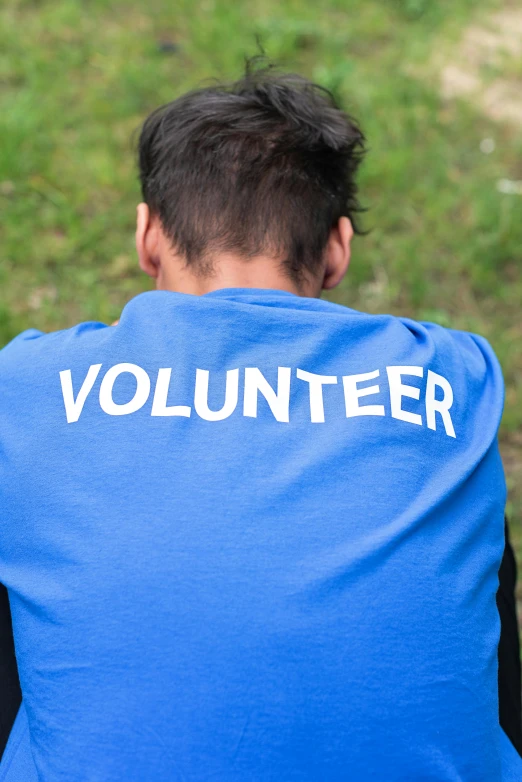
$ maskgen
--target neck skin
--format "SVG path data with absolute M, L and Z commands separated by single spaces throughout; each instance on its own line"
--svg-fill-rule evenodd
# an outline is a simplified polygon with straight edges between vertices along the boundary
M 157 290 L 168 290 L 195 295 L 201 295 L 224 288 L 261 288 L 281 290 L 308 297 L 320 297 L 322 290 L 335 287 L 342 280 L 350 261 L 350 242 L 354 232 L 348 217 L 341 217 L 331 231 L 318 272 L 314 277 L 309 276 L 298 285 L 289 277 L 278 260 L 266 255 L 259 255 L 252 258 L 243 258 L 227 251 L 213 255 L 211 269 L 204 274 L 187 265 L 184 258 L 177 254 L 170 241 L 163 231 L 159 218 L 151 213 L 146 203 L 140 203 L 137 208 L 136 247 L 141 269 L 155 280 Z
M 225 288 L 262 288 L 283 290 L 299 295 L 303 295 L 303 289 L 314 291 L 305 295 L 321 295 L 317 285 L 306 284 L 299 286 L 286 275 L 281 272 L 273 258 L 261 255 L 245 261 L 241 258 L 229 253 L 220 253 L 213 258 L 213 272 L 207 276 L 195 275 L 190 268 L 173 258 L 169 263 L 160 265 L 156 279 L 156 289 L 161 290 L 169 290 L 198 295 L 203 295 L 212 291 Z

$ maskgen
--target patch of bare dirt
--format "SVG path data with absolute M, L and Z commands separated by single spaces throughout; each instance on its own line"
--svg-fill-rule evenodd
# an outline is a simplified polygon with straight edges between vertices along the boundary
M 440 54 L 437 63 L 440 73 L 442 95 L 448 99 L 459 97 L 469 99 L 479 107 L 484 114 L 496 121 L 504 121 L 522 125 L 522 9 L 509 8 L 491 15 L 479 24 L 475 23 L 465 29 L 460 41 L 454 50 L 444 55 L 445 62 Z M 488 69 L 496 75 L 490 78 L 487 74 Z

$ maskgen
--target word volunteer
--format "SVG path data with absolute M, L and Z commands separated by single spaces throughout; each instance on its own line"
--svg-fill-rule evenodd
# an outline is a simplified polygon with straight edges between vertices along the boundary
M 151 379 L 143 367 L 130 363 L 118 363 L 107 370 L 100 384 L 99 405 L 105 413 L 112 416 L 129 415 L 141 409 L 150 397 Z M 278 367 L 277 389 L 273 388 L 258 367 L 246 367 L 244 371 L 243 400 L 243 416 L 257 418 L 258 396 L 263 395 L 276 421 L 289 423 L 290 419 L 290 391 L 292 368 Z M 233 414 L 238 405 L 240 372 L 237 367 L 226 372 L 224 405 L 218 410 L 210 410 L 208 400 L 210 374 L 208 370 L 197 368 L 196 372 L 194 394 L 194 411 L 200 418 L 209 421 L 224 420 Z M 424 368 L 419 366 L 386 366 L 386 372 L 388 381 L 391 416 L 407 423 L 423 426 L 422 413 L 403 410 L 402 397 L 420 400 L 420 389 L 402 378 L 424 376 Z M 450 411 L 453 401 L 453 390 L 447 379 L 428 369 L 424 406 L 427 427 L 435 431 L 439 415 L 447 436 L 456 437 Z M 381 404 L 360 404 L 361 398 L 378 394 L 380 390 L 379 384 L 360 385 L 380 377 L 379 369 L 365 373 L 342 376 L 346 417 L 367 416 L 385 416 L 385 407 Z M 59 372 L 67 422 L 73 423 L 79 420 L 85 403 L 101 370 L 102 364 L 92 364 L 89 369 L 75 398 L 71 370 Z M 151 410 L 151 416 L 174 416 L 191 417 L 192 408 L 186 405 L 168 405 L 172 368 L 159 368 L 156 379 Z M 315 374 L 298 368 L 295 372 L 296 379 L 308 385 L 310 413 L 310 422 L 324 423 L 323 386 L 339 383 L 337 376 Z M 133 397 L 125 403 L 116 403 L 113 398 L 113 389 L 116 379 L 125 372 L 135 377 L 136 385 Z

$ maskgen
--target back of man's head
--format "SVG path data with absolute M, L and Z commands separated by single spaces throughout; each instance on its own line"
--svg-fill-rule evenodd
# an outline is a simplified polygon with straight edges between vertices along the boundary
M 194 272 L 203 275 L 211 271 L 213 253 L 232 252 L 247 259 L 262 254 L 280 260 L 286 273 L 297 283 L 307 274 L 316 274 L 331 230 L 342 215 L 353 221 L 359 209 L 355 174 L 364 153 L 364 137 L 356 121 L 342 111 L 330 91 L 295 74 L 281 72 L 256 57 L 248 60 L 244 77 L 232 84 L 217 83 L 190 92 L 153 112 L 145 121 L 139 139 L 139 165 L 143 199 L 162 224 L 163 231 Z

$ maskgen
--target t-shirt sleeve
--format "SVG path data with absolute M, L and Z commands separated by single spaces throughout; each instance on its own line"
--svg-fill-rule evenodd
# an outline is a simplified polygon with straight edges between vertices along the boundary
M 7 363 L 10 363 L 23 355 L 23 351 L 29 341 L 37 339 L 44 336 L 44 332 L 32 328 L 22 332 L 15 337 L 0 350 L 0 368 Z
M 483 337 L 474 333 L 454 329 L 450 329 L 431 323 L 422 323 L 428 334 L 428 340 L 432 354 L 432 368 L 446 378 L 452 386 L 454 401 L 450 412 L 455 420 L 455 428 L 477 444 L 480 439 L 486 445 L 496 440 L 504 408 L 505 390 L 501 365 L 490 343 Z
M 498 359 L 490 343 L 483 336 L 468 332 L 449 329 L 448 331 L 457 347 L 468 370 L 476 377 L 485 376 L 489 376 L 503 387 L 503 383 L 502 370 Z

